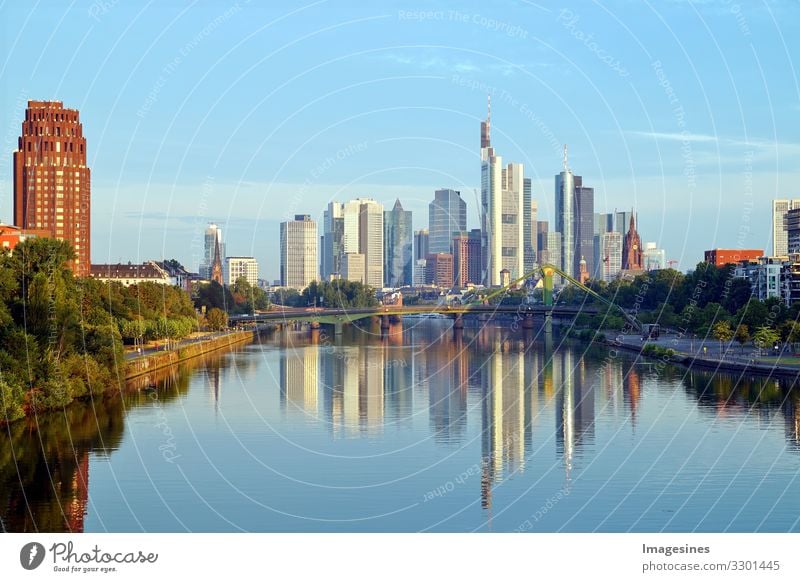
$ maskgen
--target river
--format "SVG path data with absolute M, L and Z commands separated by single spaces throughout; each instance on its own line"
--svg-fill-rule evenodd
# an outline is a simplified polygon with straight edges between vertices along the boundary
M 251 344 L 165 371 L 153 391 L 123 391 L 92 402 L 77 403 L 60 412 L 4 426 L 0 454 L 0 526 L 4 531 L 169 532 L 503 531 L 568 532 L 800 531 L 800 426 L 797 393 L 787 381 L 700 372 L 634 359 L 631 355 L 544 334 L 538 330 L 512 330 L 500 320 L 480 326 L 474 321 L 456 335 L 445 320 L 408 318 L 383 338 L 379 328 L 349 329 L 338 340 L 318 331 L 282 330 Z

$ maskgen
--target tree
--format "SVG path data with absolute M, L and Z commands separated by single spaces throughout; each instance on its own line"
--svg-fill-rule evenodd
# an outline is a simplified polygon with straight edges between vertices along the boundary
M 206 317 L 209 328 L 214 331 L 219 331 L 227 327 L 228 323 L 228 317 L 225 312 L 218 308 L 212 308 L 207 313 Z
M 720 354 L 722 354 L 723 348 L 723 342 L 728 343 L 733 337 L 733 332 L 729 323 L 727 320 L 722 320 L 715 324 L 712 329 L 713 336 L 720 342 Z
M 744 324 L 740 324 L 742 325 L 737 326 L 735 333 L 735 340 L 739 343 L 741 348 L 750 340 L 750 334 L 748 326 Z
M 767 349 L 773 346 L 779 341 L 780 337 L 776 330 L 768 326 L 760 326 L 757 330 L 753 337 L 753 340 L 756 346 L 761 350 Z

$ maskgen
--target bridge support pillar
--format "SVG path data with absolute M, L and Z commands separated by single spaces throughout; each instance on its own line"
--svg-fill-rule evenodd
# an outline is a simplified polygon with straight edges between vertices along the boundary
M 533 314 L 528 313 L 523 316 L 522 327 L 524 329 L 525 329 L 529 330 L 534 328 L 534 323 Z
M 463 315 L 459 313 L 455 315 L 453 324 L 453 328 L 463 330 L 464 326 L 464 324 Z
M 342 322 L 335 322 L 334 325 L 334 335 L 337 336 L 341 336 L 343 331 L 343 326 Z
M 553 324 L 552 312 L 548 311 L 545 315 L 545 332 L 547 336 L 552 336 Z
M 313 330 L 317 330 L 320 328 L 320 324 L 319 321 L 310 321 L 309 324 L 309 329 Z
M 382 331 L 389 330 L 390 328 L 390 317 L 387 315 L 382 315 L 380 318 L 380 326 Z

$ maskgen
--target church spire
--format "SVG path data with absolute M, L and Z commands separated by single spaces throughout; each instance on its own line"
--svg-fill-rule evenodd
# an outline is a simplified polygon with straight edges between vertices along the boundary
M 211 280 L 216 282 L 221 285 L 223 285 L 223 278 L 219 240 L 219 234 L 215 232 L 215 238 L 214 257 L 211 270 Z

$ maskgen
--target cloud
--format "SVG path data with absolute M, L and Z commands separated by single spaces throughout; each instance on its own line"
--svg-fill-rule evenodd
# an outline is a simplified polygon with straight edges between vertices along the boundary
M 704 134 L 696 134 L 688 132 L 678 133 L 658 132 L 629 131 L 628 134 L 633 136 L 649 138 L 660 140 L 685 142 L 683 141 L 696 142 L 718 142 L 718 137 Z

